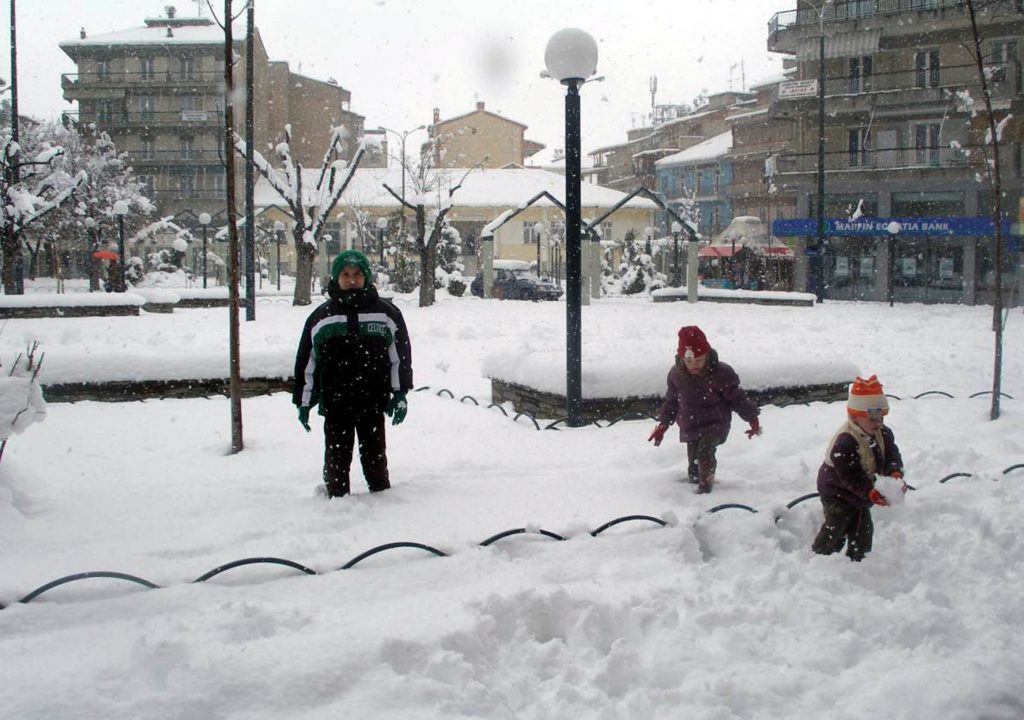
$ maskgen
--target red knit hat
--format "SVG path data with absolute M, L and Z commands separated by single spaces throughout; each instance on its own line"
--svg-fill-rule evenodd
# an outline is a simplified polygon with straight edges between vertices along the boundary
M 683 326 L 678 333 L 679 341 L 677 354 L 680 358 L 684 358 L 688 357 L 693 358 L 702 356 L 708 354 L 711 348 L 704 334 L 698 326 Z
M 886 415 L 890 409 L 883 388 L 875 374 L 866 379 L 857 377 L 849 389 L 848 406 L 848 414 L 852 417 L 865 417 L 871 415 Z

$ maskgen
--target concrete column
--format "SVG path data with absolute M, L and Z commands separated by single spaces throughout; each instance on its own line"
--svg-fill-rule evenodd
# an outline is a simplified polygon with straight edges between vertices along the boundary
M 481 269 L 483 285 L 483 298 L 492 298 L 493 278 L 494 243 L 493 236 L 481 239 L 480 245 L 481 249 Z
M 699 243 L 695 241 L 690 241 L 686 243 L 687 256 L 686 254 L 686 271 L 687 299 L 689 303 L 696 303 L 698 300 L 698 285 Z

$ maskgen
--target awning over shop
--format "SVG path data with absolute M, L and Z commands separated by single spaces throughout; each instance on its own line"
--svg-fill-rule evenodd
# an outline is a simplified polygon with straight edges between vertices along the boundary
M 741 243 L 735 244 L 735 252 L 737 254 L 746 247 L 755 255 L 778 257 L 793 257 L 793 251 L 780 242 L 778 245 L 762 245 L 746 246 Z M 734 255 L 734 246 L 730 245 L 708 245 L 699 249 L 698 256 L 704 258 L 728 258 Z
M 847 33 L 825 37 L 825 55 L 827 59 L 862 56 L 876 53 L 879 48 L 881 29 L 861 30 L 854 33 Z M 796 51 L 797 61 L 817 60 L 820 50 L 818 37 L 811 37 L 799 41 Z

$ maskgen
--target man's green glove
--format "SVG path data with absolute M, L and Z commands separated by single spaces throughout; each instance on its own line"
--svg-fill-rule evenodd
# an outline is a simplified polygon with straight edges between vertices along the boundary
M 301 407 L 301 405 L 298 409 L 298 419 L 300 423 L 307 432 L 311 432 L 311 428 L 309 424 L 309 419 L 310 407 Z
M 387 409 L 387 415 L 392 416 L 392 425 L 397 425 L 403 422 L 407 414 L 408 406 L 405 392 L 400 391 L 392 394 Z

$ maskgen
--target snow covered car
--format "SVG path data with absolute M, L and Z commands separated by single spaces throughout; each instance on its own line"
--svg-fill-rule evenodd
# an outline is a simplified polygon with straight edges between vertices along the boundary
M 531 269 L 529 263 L 522 261 L 507 261 L 495 260 L 494 265 L 494 279 L 492 287 L 492 297 L 503 299 L 536 300 L 558 300 L 564 291 L 559 287 L 538 277 Z M 470 286 L 471 293 L 478 297 L 483 297 L 483 275 L 479 271 Z

